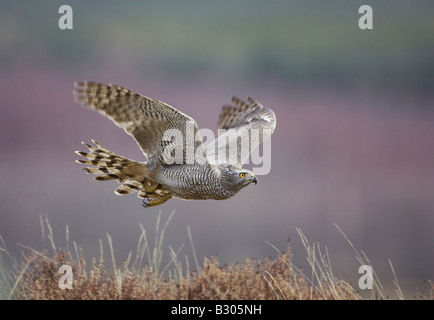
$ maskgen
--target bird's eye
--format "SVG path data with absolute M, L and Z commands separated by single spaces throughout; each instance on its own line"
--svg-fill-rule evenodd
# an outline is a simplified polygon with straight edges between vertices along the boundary
M 245 173 L 242 172 L 238 175 L 242 178 L 246 177 L 245 176 Z

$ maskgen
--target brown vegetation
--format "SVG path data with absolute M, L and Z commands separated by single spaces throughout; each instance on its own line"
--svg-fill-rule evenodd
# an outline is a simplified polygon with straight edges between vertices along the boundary
M 286 252 L 280 252 L 276 247 L 276 257 L 258 260 L 248 258 L 242 263 L 237 263 L 221 266 L 217 257 L 205 258 L 202 265 L 198 264 L 190 231 L 188 232 L 193 250 L 196 271 L 191 272 L 187 257 L 184 264 L 177 258 L 182 247 L 176 252 L 169 246 L 171 260 L 163 269 L 161 264 L 163 254 L 162 245 L 166 228 L 174 213 L 172 213 L 163 228 L 159 229 L 160 218 L 157 222 L 155 243 L 152 249 L 149 244 L 143 226 L 135 254 L 131 253 L 120 269 L 116 266 L 111 237 L 107 235 L 111 260 L 111 267 L 105 264 L 102 241 L 100 259 L 92 258 L 89 264 L 82 251 L 74 242 L 74 251 L 57 249 L 54 243 L 51 226 L 45 221 L 48 232 L 47 236 L 52 247 L 42 252 L 26 247 L 27 252 L 19 264 L 8 253 L 0 236 L 0 254 L 6 254 L 12 262 L 12 268 L 7 268 L 0 258 L 0 297 L 12 299 L 138 299 L 198 299 L 202 300 L 243 299 L 259 300 L 274 299 L 346 299 L 362 299 L 358 292 L 346 282 L 335 277 L 332 271 L 328 253 L 322 254 L 319 244 L 310 245 L 301 230 L 297 229 L 307 252 L 307 259 L 312 270 L 310 278 L 291 262 L 292 258 L 289 243 Z M 61 289 L 59 283 L 63 274 L 58 271 L 62 265 L 69 265 L 72 269 L 72 289 Z M 374 299 L 389 299 L 374 271 Z M 427 281 L 428 292 L 418 293 L 416 299 L 434 299 L 434 283 Z M 357 258 L 361 264 L 371 264 L 363 252 L 359 254 L 350 241 L 346 238 L 356 252 Z M 392 266 L 398 298 L 404 298 Z M 67 227 L 66 232 L 68 242 L 69 232 Z M 45 225 L 41 218 L 41 226 Z
M 359 299 L 358 294 L 344 281 L 336 280 L 332 283 L 325 281 L 319 285 L 311 284 L 297 271 L 290 264 L 291 255 L 288 247 L 288 252 L 279 254 L 277 258 L 260 260 L 247 259 L 244 263 L 233 264 L 221 267 L 217 258 L 205 259 L 203 266 L 199 271 L 186 275 L 166 277 L 162 275 L 156 275 L 150 267 L 146 266 L 139 272 L 126 266 L 110 275 L 106 270 L 104 261 L 101 257 L 98 263 L 93 259 L 87 272 L 87 264 L 85 258 L 74 259 L 72 253 L 62 251 L 53 255 L 49 258 L 44 254 L 33 252 L 25 258 L 27 267 L 13 298 L 20 299 Z M 59 289 L 59 280 L 61 276 L 58 270 L 63 263 L 71 266 L 73 271 L 73 289 Z

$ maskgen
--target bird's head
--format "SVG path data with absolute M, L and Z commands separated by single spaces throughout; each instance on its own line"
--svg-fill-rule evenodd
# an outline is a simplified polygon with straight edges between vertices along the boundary
M 223 167 L 221 174 L 221 180 L 223 180 L 224 184 L 236 192 L 237 192 L 252 182 L 256 184 L 258 180 L 254 174 L 249 170 L 237 167 L 231 165 L 227 165 Z

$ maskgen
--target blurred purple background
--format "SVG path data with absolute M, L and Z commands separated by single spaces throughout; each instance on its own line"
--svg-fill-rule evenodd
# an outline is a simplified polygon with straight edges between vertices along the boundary
M 222 263 L 242 261 L 247 257 L 260 258 L 277 255 L 266 240 L 283 250 L 289 237 L 296 265 L 307 267 L 306 254 L 294 227 L 300 227 L 309 239 L 328 247 L 335 274 L 356 285 L 358 280 L 358 263 L 352 249 L 333 224 L 338 224 L 358 249 L 366 253 L 389 293 L 393 296 L 392 274 L 387 261 L 391 259 L 406 298 L 412 298 L 417 288 L 424 290 L 424 280 L 433 279 L 434 261 L 434 69 L 433 4 L 405 1 L 389 5 L 373 2 L 374 30 L 362 31 L 357 27 L 359 2 L 279 1 L 271 3 L 247 1 L 213 3 L 193 1 L 180 7 L 165 1 L 136 2 L 76 1 L 71 5 L 74 11 L 74 30 L 62 31 L 57 27 L 59 1 L 21 5 L 16 2 L 1 2 L 0 19 L 0 175 L 2 179 L 0 197 L 0 233 L 12 253 L 19 256 L 20 243 L 39 250 L 48 245 L 42 241 L 39 217 L 49 218 L 58 246 L 65 247 L 65 226 L 69 225 L 70 239 L 83 246 L 86 256 L 99 255 L 99 239 L 106 241 L 106 232 L 112 236 L 117 257 L 122 260 L 136 247 L 142 222 L 152 240 L 159 210 L 164 218 L 176 209 L 164 243 L 176 248 L 185 243 L 182 253 L 192 258 L 186 229 L 190 225 L 199 261 L 216 253 Z M 97 182 L 80 170 L 74 150 L 84 150 L 80 142 L 94 139 L 112 151 L 137 161 L 146 160 L 132 139 L 107 119 L 73 102 L 73 81 L 90 80 L 115 83 L 170 104 L 193 117 L 201 128 L 215 129 L 221 106 L 229 102 L 232 95 L 253 97 L 276 112 L 277 128 L 272 137 L 272 171 L 228 201 L 190 201 L 172 200 L 159 207 L 144 209 L 136 196 L 115 196 L 115 182 Z

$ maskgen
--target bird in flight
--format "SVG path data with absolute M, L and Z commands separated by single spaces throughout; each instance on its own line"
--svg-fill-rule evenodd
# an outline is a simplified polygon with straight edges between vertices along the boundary
M 117 180 L 121 185 L 114 192 L 120 196 L 138 191 L 138 197 L 143 199 L 143 206 L 150 207 L 159 205 L 172 198 L 178 198 L 186 200 L 212 199 L 219 200 L 227 199 L 235 195 L 243 188 L 252 183 L 259 181 L 252 171 L 241 168 L 248 159 L 251 152 L 273 133 L 276 125 L 276 113 L 247 96 L 247 103 L 233 96 L 231 106 L 223 106 L 218 122 L 219 134 L 215 140 L 204 147 L 197 123 L 191 117 L 163 102 L 143 96 L 118 85 L 85 81 L 74 83 L 74 92 L 75 101 L 104 115 L 133 137 L 147 158 L 147 162 L 137 162 L 114 153 L 92 140 L 94 146 L 83 142 L 89 150 L 86 152 L 76 151 L 77 155 L 87 158 L 76 162 L 92 166 L 83 169 L 88 173 L 96 174 L 95 181 Z

